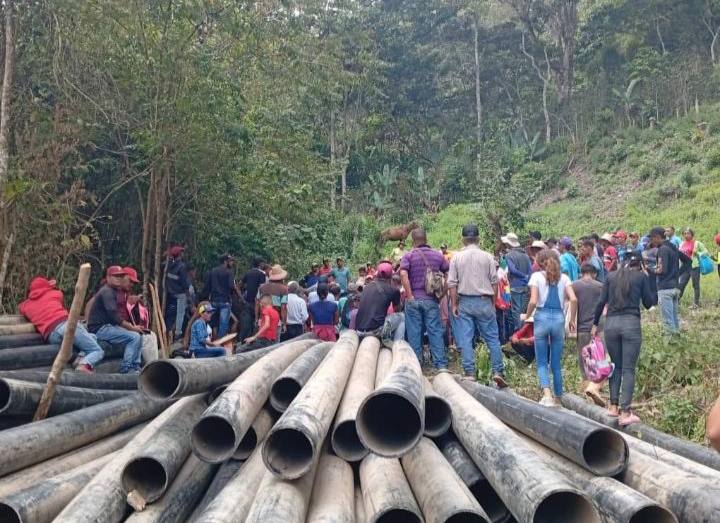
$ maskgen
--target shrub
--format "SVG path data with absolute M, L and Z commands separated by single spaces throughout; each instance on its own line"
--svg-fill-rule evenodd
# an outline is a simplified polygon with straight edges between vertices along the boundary
M 670 166 L 667 161 L 660 159 L 651 160 L 651 159 L 639 167 L 637 171 L 638 177 L 641 181 L 646 181 L 652 179 L 659 178 L 667 174 L 670 170 Z
M 697 154 L 693 149 L 691 145 L 683 141 L 672 141 L 668 149 L 669 156 L 678 162 L 684 164 L 692 164 L 697 163 L 699 159 Z
M 680 171 L 678 178 L 680 185 L 686 188 L 690 188 L 697 183 L 699 176 L 696 169 L 694 167 L 686 166 Z
M 708 151 L 705 156 L 705 165 L 708 170 L 720 168 L 720 146 L 716 146 Z

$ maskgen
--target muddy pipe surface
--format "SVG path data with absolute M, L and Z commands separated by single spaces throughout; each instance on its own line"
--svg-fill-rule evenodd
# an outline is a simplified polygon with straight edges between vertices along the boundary
M 462 388 L 449 373 L 435 375 L 433 382 L 434 390 L 449 402 L 453 413 L 453 429 L 463 446 L 517 520 L 529 523 L 592 523 L 601 521 L 590 499 L 567 480 L 565 476 L 550 467 L 528 448 L 516 434 Z
M 268 470 L 280 478 L 287 479 L 296 479 L 308 473 L 317 461 L 321 450 L 321 446 L 330 428 L 349 376 L 356 356 L 359 340 L 355 331 L 348 330 L 343 332 L 338 340 L 310 379 L 270 431 L 262 447 L 263 459 Z
M 331 436 L 331 442 L 332 448 L 336 455 L 350 462 L 359 461 L 365 457 L 369 451 L 360 441 L 357 431 L 356 421 L 358 410 L 364 400 L 375 388 L 375 381 L 380 343 L 379 339 L 375 337 L 365 337 L 360 344 L 357 353 L 356 358 L 338 409 Z M 390 351 L 385 350 L 391 356 Z
M 509 515 L 509 511 L 492 486 L 475 464 L 452 430 L 450 430 L 434 441 L 445 458 L 468 488 L 493 523 L 504 522 Z
M 228 387 L 206 410 L 193 428 L 191 436 L 193 452 L 202 460 L 212 463 L 221 463 L 232 456 L 268 397 L 272 382 L 286 369 L 288 365 L 312 346 L 316 344 L 316 340 L 302 340 L 287 344 L 280 350 L 273 350 L 253 364 L 232 382 Z M 247 354 L 253 354 L 260 351 L 254 351 Z
M 444 523 L 456 521 L 462 521 L 466 523 L 490 523 L 490 519 L 465 484 L 432 441 L 424 437 L 413 449 L 401 458 L 402 467 L 404 472 L 427 523 Z
M 280 413 L 284 412 L 310 378 L 335 343 L 330 342 L 320 343 L 309 349 L 292 363 L 288 367 L 273 383 L 270 394 L 270 402 L 273 408 Z
M 6 335 L 0 336 L 0 350 L 12 348 L 33 346 L 42 344 L 44 340 L 39 333 L 35 332 L 36 333 Z
M 371 453 L 363 459 L 360 465 L 360 482 L 362 490 L 366 519 L 367 523 L 392 523 L 396 522 L 409 523 L 419 523 L 423 521 L 421 512 L 410 486 L 407 481 L 399 460 L 395 458 L 385 458 Z
M 325 453 L 320 458 L 310 501 L 306 523 L 355 523 L 355 493 L 352 467 L 343 459 Z
M 124 523 L 181 523 L 186 521 L 188 517 L 208 486 L 218 466 L 213 464 L 209 464 L 202 461 L 190 454 L 170 487 L 161 499 L 149 506 L 141 512 L 135 512 L 126 519 Z
M 206 407 L 205 398 L 201 394 L 185 400 L 183 409 L 161 426 L 156 432 L 151 441 L 136 451 L 133 457 L 121 470 L 121 483 L 124 491 L 132 501 L 131 505 L 137 510 L 142 510 L 145 504 L 154 502 L 162 496 L 185 461 L 191 449 L 189 434 L 192 427 Z
M 452 414 L 449 406 L 446 401 L 433 390 L 432 386 L 427 377 L 423 376 L 423 381 L 425 401 L 425 422 L 424 435 L 428 437 L 435 438 L 440 436 L 449 430 L 451 426 Z
M 596 475 L 612 477 L 621 472 L 626 465 L 628 457 L 628 447 L 623 438 L 615 431 L 593 421 L 575 416 L 562 409 L 549 409 L 508 391 L 502 391 L 471 382 L 463 382 L 462 387 L 496 416 L 508 425 L 550 448 Z
M 0 475 L 4 475 L 70 451 L 114 433 L 129 428 L 153 417 L 165 409 L 172 402 L 152 400 L 139 393 L 134 393 L 122 398 L 95 405 L 76 411 L 63 414 L 0 432 L 0 447 L 4 455 L 0 463 Z
M 235 460 L 246 460 L 253 452 L 263 441 L 273 425 L 276 421 L 275 412 L 266 405 L 260 411 L 238 446 L 233 456 Z
M 121 390 L 127 390 L 132 391 L 137 390 L 138 376 L 133 374 L 88 374 L 77 372 L 66 371 L 61 374 L 58 385 L 94 389 Z M 33 371 L 27 370 L 12 370 L 8 371 L 0 371 L 0 378 L 8 378 L 18 380 L 44 384 L 47 382 L 48 372 Z
M 380 348 L 377 359 L 375 379 L 374 384 L 374 388 L 379 388 L 382 383 L 389 372 L 391 367 L 393 354 L 391 349 L 385 348 Z
M 175 359 L 159 360 L 149 363 L 142 369 L 139 379 L 139 389 L 147 395 L 154 398 L 169 398 L 204 392 L 221 385 L 230 383 L 257 361 L 279 348 L 302 341 L 315 339 L 313 335 L 305 334 L 302 336 L 261 349 L 229 357 L 194 359 Z
M 358 411 L 356 422 L 358 434 L 362 443 L 372 452 L 385 457 L 400 457 L 416 445 L 424 433 L 425 401 L 422 370 L 414 352 L 405 341 L 396 341 L 393 346 L 391 367 L 385 378 L 375 390 L 365 398 Z
M 205 510 L 218 494 L 244 465 L 246 462 L 230 459 L 219 466 L 202 498 L 193 511 L 191 515 L 187 520 L 187 523 L 194 523 Z

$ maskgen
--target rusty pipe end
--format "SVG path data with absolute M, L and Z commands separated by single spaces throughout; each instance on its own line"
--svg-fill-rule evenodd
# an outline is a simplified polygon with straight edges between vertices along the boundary
M 596 475 L 600 476 L 613 477 L 620 473 L 626 468 L 628 460 L 628 446 L 626 441 L 619 433 L 612 429 L 603 427 L 593 431 L 583 444 L 582 453 L 586 468 Z
M 157 360 L 147 364 L 141 371 L 138 381 L 138 388 L 146 395 L 154 399 L 169 399 L 175 396 L 178 392 L 181 378 L 178 369 L 168 360 Z
M 535 510 L 531 520 L 532 523 L 574 523 L 580 521 L 584 523 L 600 523 L 601 520 L 591 501 L 579 493 L 571 490 L 559 490 L 550 493 L 539 503 Z
M 148 504 L 160 498 L 168 486 L 169 482 L 169 478 L 167 472 L 161 463 L 152 457 L 144 456 L 131 460 L 124 468 L 121 477 L 121 483 L 125 492 L 129 493 L 135 490 Z
M 245 460 L 250 456 L 257 446 L 258 442 L 257 434 L 253 427 L 250 427 L 238 446 L 233 455 L 233 459 L 238 460 Z
M 290 377 L 283 377 L 278 379 L 273 383 L 270 394 L 270 403 L 275 410 L 279 412 L 285 412 L 289 406 L 302 389 L 302 385 L 295 379 Z
M 231 423 L 219 416 L 210 415 L 202 418 L 196 423 L 192 430 L 191 437 L 193 452 L 199 459 L 208 463 L 219 463 L 231 457 L 238 445 L 236 432 Z
M 378 389 L 367 397 L 360 406 L 356 419 L 357 429 L 361 442 L 372 452 L 381 456 L 391 458 L 399 458 L 414 448 L 423 436 L 424 426 L 424 420 L 417 406 L 411 401 L 396 391 L 391 392 Z
M 425 423 L 424 432 L 426 436 L 434 438 L 441 436 L 450 429 L 452 421 L 452 412 L 448 403 L 442 398 L 438 396 L 430 396 L 425 398 Z
M 333 432 L 331 438 L 331 442 L 332 448 L 336 455 L 349 462 L 355 462 L 360 461 L 370 452 L 361 441 L 357 432 L 356 420 L 349 419 L 339 423 Z
M 374 519 L 372 523 L 421 523 L 421 519 L 413 511 L 397 508 L 388 510 L 385 512 L 380 514 Z
M 640 510 L 631 517 L 628 523 L 677 523 L 678 521 L 675 515 L 668 510 L 658 505 L 650 505 Z
M 270 472 L 281 479 L 290 480 L 299 478 L 309 472 L 312 468 L 317 450 L 310 437 L 300 430 L 293 428 L 283 428 L 275 431 L 271 431 L 264 442 L 262 450 L 263 461 Z

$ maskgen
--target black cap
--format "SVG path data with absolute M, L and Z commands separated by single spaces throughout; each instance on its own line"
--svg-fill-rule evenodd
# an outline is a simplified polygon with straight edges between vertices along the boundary
M 469 224 L 462 227 L 462 238 L 477 238 L 479 235 L 479 230 L 477 226 L 473 224 Z
M 643 261 L 643 258 L 640 252 L 635 251 L 631 251 L 627 256 L 625 260 L 626 260 L 627 263 L 638 263 Z

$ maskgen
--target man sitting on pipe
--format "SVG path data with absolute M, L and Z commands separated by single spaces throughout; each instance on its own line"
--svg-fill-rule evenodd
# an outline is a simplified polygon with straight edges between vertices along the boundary
M 720 452 L 720 396 L 711 410 L 707 420 L 707 436 L 712 446 Z
M 64 304 L 63 292 L 56 287 L 56 281 L 39 276 L 31 281 L 29 288 L 28 298 L 19 305 L 19 311 L 31 322 L 46 341 L 52 344 L 60 344 L 63 339 L 69 313 Z M 80 355 L 75 364 L 75 370 L 86 373 L 94 373 L 94 366 L 103 359 L 104 353 L 93 334 L 90 334 L 82 324 L 78 324 L 76 329 L 73 346 Z
M 393 268 L 389 262 L 383 261 L 378 265 L 376 278 L 366 285 L 360 296 L 360 300 L 355 321 L 355 326 L 360 337 L 373 336 L 381 338 L 384 344 L 391 346 L 393 342 L 404 339 L 405 327 L 404 315 L 399 311 L 401 307 L 401 299 L 400 290 L 392 284 Z M 393 308 L 393 314 L 388 314 L 391 304 Z

